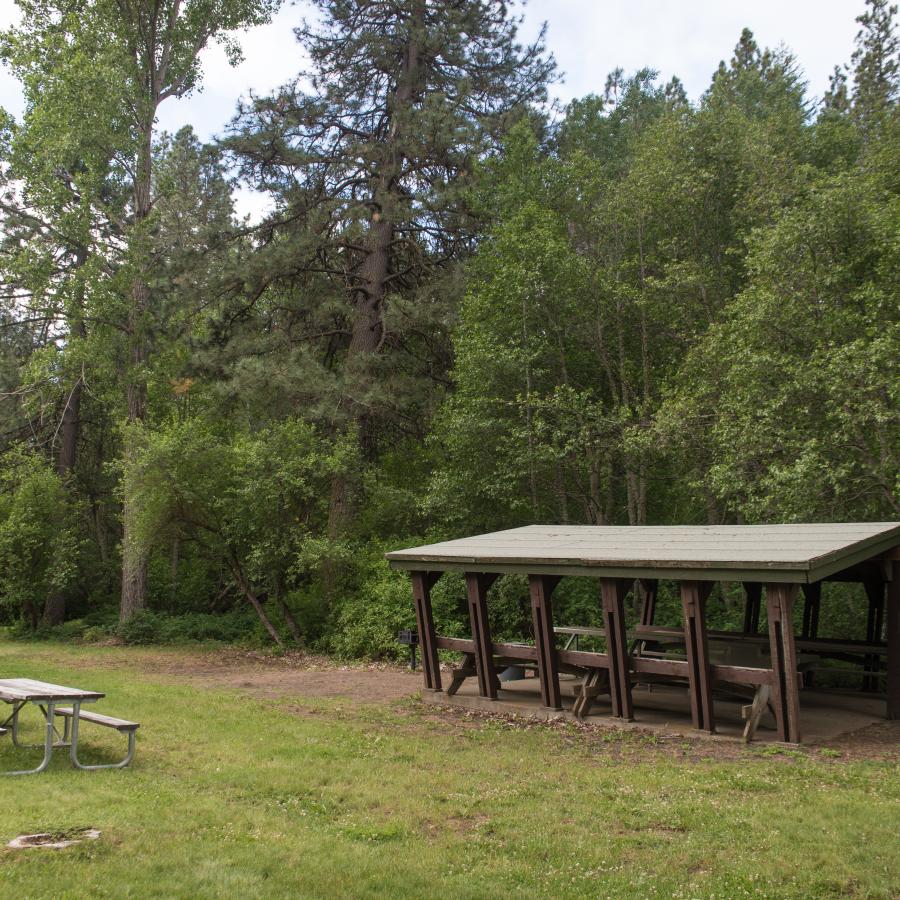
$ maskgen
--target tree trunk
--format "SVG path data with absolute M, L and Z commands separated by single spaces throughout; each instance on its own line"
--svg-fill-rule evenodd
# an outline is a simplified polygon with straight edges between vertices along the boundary
M 367 396 L 371 376 L 370 364 L 383 345 L 383 310 L 390 270 L 391 249 L 395 234 L 395 206 L 399 196 L 397 180 L 405 159 L 401 143 L 399 111 L 413 100 L 421 65 L 420 37 L 425 17 L 425 0 L 418 0 L 413 10 L 409 41 L 405 49 L 396 88 L 387 103 L 391 122 L 382 157 L 375 173 L 375 188 L 372 198 L 372 220 L 365 244 L 366 254 L 360 269 L 359 283 L 352 290 L 352 319 L 351 336 L 345 361 L 345 376 L 351 395 L 342 399 L 349 407 L 354 421 L 363 458 L 371 460 L 375 455 L 375 420 Z M 353 511 L 352 492 L 353 486 L 347 474 L 337 474 L 332 481 L 327 530 L 329 539 L 337 539 L 344 531 Z M 337 563 L 327 561 L 323 571 L 327 599 L 333 601 L 339 575 Z
M 291 610 L 283 599 L 283 586 L 281 578 L 276 578 L 275 583 L 275 599 L 294 641 L 298 644 L 302 643 L 302 638 L 300 630 Z
M 57 474 L 65 481 L 74 468 L 81 425 L 80 412 L 83 389 L 83 378 L 80 374 L 66 399 L 59 430 L 60 443 L 57 461 Z M 45 625 L 53 626 L 61 624 L 65 620 L 66 602 L 65 594 L 61 589 L 55 588 L 49 592 L 45 602 L 42 619 Z M 79 278 L 76 283 L 77 288 L 76 307 L 73 311 L 75 316 L 74 321 L 70 320 L 69 331 L 82 339 L 86 336 L 86 329 L 83 317 L 83 285 Z M 87 261 L 87 248 L 77 246 L 74 256 L 74 267 L 78 278 L 77 272 Z
M 173 611 L 175 611 L 178 587 L 178 579 L 180 563 L 180 539 L 176 536 L 172 539 L 170 559 L 170 604 Z
M 264 627 L 272 639 L 281 649 L 285 646 L 271 621 L 268 617 L 262 604 L 254 592 L 241 566 L 236 560 L 232 559 L 229 564 L 236 582 L 247 599 L 252 605 Z
M 128 330 L 130 347 L 127 383 L 128 430 L 124 449 L 126 471 L 135 467 L 139 450 L 133 428 L 145 423 L 147 410 L 147 386 L 144 368 L 148 358 L 147 333 L 145 318 L 149 306 L 150 294 L 146 271 L 144 239 L 141 227 L 151 211 L 152 171 L 152 117 L 143 129 L 141 146 L 139 150 L 134 185 L 134 224 L 131 237 L 131 249 L 136 270 L 132 285 Z M 136 508 L 134 498 L 126 491 L 123 503 L 122 575 L 120 622 L 126 621 L 135 613 L 145 608 L 147 603 L 146 588 L 147 582 L 148 548 L 135 535 Z
M 80 409 L 82 393 L 82 380 L 80 375 L 67 400 L 60 428 L 60 447 L 57 463 L 57 471 L 61 478 L 67 479 L 74 466 L 78 439 L 80 430 Z M 54 587 L 47 596 L 44 607 L 42 620 L 45 625 L 53 626 L 61 624 L 65 620 L 66 600 L 64 590 Z

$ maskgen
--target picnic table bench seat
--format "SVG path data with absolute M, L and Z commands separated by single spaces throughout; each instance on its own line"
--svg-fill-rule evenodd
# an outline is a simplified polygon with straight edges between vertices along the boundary
M 79 713 L 79 720 L 111 728 L 121 732 L 135 731 L 140 727 L 139 723 L 134 722 L 94 712 L 81 710 Z M 75 714 L 73 708 L 56 708 L 55 713 L 63 717 L 70 718 Z
M 133 758 L 135 749 L 135 736 L 140 724 L 115 717 L 89 711 L 79 710 L 77 717 L 74 708 L 60 707 L 55 710 L 56 714 L 65 719 L 65 731 L 64 740 L 68 739 L 68 733 L 71 726 L 73 732 L 72 739 L 76 741 L 78 723 L 85 722 L 112 729 L 120 733 L 126 733 L 128 737 L 127 753 L 124 759 L 116 763 L 87 765 L 79 762 L 75 753 L 72 754 L 72 761 L 75 766 L 82 769 L 89 770 L 112 768 L 125 768 L 130 764 Z

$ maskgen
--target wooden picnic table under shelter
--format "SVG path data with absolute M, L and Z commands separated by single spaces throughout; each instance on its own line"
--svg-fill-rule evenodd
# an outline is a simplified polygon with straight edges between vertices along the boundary
M 869 685 L 885 678 L 887 718 L 900 718 L 900 522 L 698 526 L 613 526 L 533 525 L 387 553 L 391 567 L 410 570 L 426 691 L 443 691 L 438 649 L 463 652 L 465 661 L 446 693 L 452 693 L 467 674 L 475 674 L 481 698 L 497 699 L 499 670 L 519 660 L 537 667 L 543 707 L 561 710 L 560 670 L 583 675 L 582 693 L 574 708 L 584 710 L 595 696 L 609 693 L 613 717 L 633 720 L 632 684 L 637 681 L 670 680 L 687 684 L 694 728 L 715 732 L 713 689 L 720 686 L 763 687 L 771 699 L 779 740 L 795 743 L 801 740 L 799 706 L 803 678 L 798 666 L 798 652 L 864 660 Z M 598 579 L 605 653 L 557 647 L 552 596 L 561 578 L 578 576 Z M 534 645 L 493 641 L 488 618 L 488 592 L 497 576 L 516 573 L 528 577 Z M 817 636 L 822 584 L 827 581 L 862 583 L 868 601 L 865 641 Z M 471 638 L 445 637 L 435 634 L 430 591 L 441 574 L 452 571 L 465 574 Z M 746 595 L 743 628 L 741 632 L 709 632 L 705 604 L 715 582 L 740 582 Z M 710 657 L 710 642 L 765 644 L 770 656 L 765 667 L 724 663 Z M 660 628 L 653 623 L 660 579 L 677 582 L 683 616 L 680 628 Z M 680 640 L 686 659 L 634 652 L 635 637 L 649 641 Z M 634 589 L 643 597 L 638 626 L 627 632 L 624 599 Z M 801 635 L 795 635 L 794 606 L 802 592 L 804 603 Z M 760 612 L 765 608 L 768 636 L 759 634 Z

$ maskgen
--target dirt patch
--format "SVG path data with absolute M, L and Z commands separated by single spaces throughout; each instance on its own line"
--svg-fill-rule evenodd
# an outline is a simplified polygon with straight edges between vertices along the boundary
M 30 849 L 63 849 L 80 843 L 86 840 L 98 840 L 102 834 L 99 830 L 91 828 L 79 828 L 62 831 L 37 833 L 18 836 L 7 844 L 8 848 L 13 850 Z
M 844 759 L 861 759 L 882 758 L 888 760 L 900 760 L 900 720 L 884 721 L 840 736 L 825 744 L 815 745 L 812 749 L 836 752 Z
M 240 690 L 254 696 L 270 699 L 285 697 L 342 698 L 354 703 L 375 703 L 396 701 L 411 696 L 421 689 L 421 673 L 388 664 L 341 664 L 322 656 L 293 652 L 275 655 L 269 653 L 228 648 L 217 650 L 181 650 L 129 648 L 107 652 L 82 662 L 85 668 L 106 667 L 177 678 L 180 682 L 203 688 Z M 70 665 L 79 666 L 73 660 Z
M 210 673 L 196 673 L 186 676 L 191 683 L 214 688 L 229 688 L 242 690 L 254 696 L 276 699 L 287 696 L 301 696 L 317 698 L 343 698 L 355 703 L 370 703 L 399 700 L 416 692 L 420 687 L 420 676 L 390 671 L 349 668 L 324 670 L 296 669 L 275 672 L 252 670 Z

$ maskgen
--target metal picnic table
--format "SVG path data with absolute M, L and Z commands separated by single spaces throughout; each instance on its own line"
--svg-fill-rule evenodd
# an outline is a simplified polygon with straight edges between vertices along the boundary
M 12 712 L 0 725 L 0 730 L 9 727 L 14 745 L 18 747 L 29 746 L 20 744 L 18 738 L 19 713 L 28 703 L 34 703 L 41 711 L 46 721 L 43 759 L 37 768 L 0 773 L 6 775 L 40 774 L 48 767 L 54 748 L 68 747 L 73 765 L 78 768 L 85 768 L 77 760 L 78 726 L 81 704 L 94 702 L 105 697 L 103 693 L 58 685 L 25 678 L 0 679 L 0 700 L 12 706 Z M 61 702 L 71 706 L 71 715 L 67 715 L 63 736 L 59 734 L 54 723 L 57 707 Z M 71 733 L 70 737 L 69 719 L 71 719 Z

